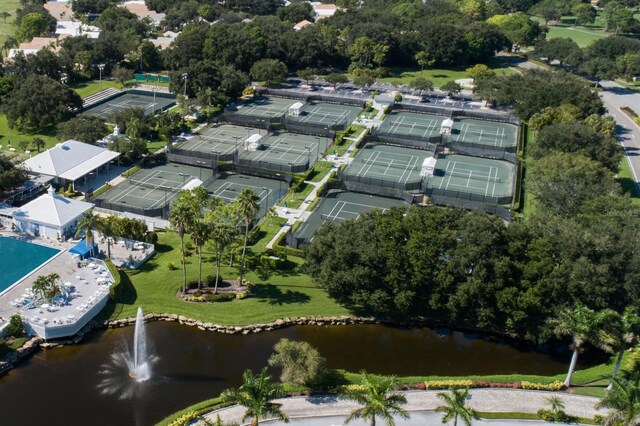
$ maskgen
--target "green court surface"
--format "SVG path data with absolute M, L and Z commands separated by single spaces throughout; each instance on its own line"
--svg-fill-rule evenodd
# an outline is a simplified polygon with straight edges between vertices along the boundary
M 267 134 L 266 130 L 243 127 L 234 125 L 222 124 L 203 130 L 200 135 L 194 137 L 180 145 L 179 148 L 185 150 L 198 152 L 204 154 L 209 154 L 213 153 L 222 154 L 231 154 L 251 135 L 257 133 L 263 135 Z
M 515 165 L 505 161 L 457 155 L 447 155 L 437 159 L 434 176 L 428 178 L 427 187 L 443 191 L 455 196 L 456 192 L 478 195 L 484 197 L 510 197 L 513 192 L 513 185 L 515 173 Z
M 288 165 L 299 166 L 307 164 L 311 167 L 316 162 L 321 152 L 325 150 L 330 142 L 330 139 L 301 134 L 284 132 L 282 133 L 273 133 L 263 138 L 260 142 L 260 148 L 252 152 L 241 147 L 240 157 L 255 163 L 257 168 L 259 163 L 263 163 L 265 168 L 270 168 L 269 165 L 287 166 Z
M 391 112 L 385 119 L 379 129 L 379 133 L 400 136 L 410 136 L 424 138 L 432 137 L 440 135 L 442 121 L 447 118 L 445 116 L 405 112 Z
M 378 183 L 384 186 L 387 182 L 391 188 L 399 184 L 406 184 L 421 181 L 421 171 L 424 160 L 434 155 L 430 152 L 421 150 L 400 147 L 381 145 L 367 146 L 359 151 L 355 158 L 344 171 L 345 175 L 354 177 L 365 184 L 367 179 L 371 179 L 373 183 Z
M 208 186 L 209 194 L 214 197 L 219 198 L 227 202 L 233 202 L 241 191 L 246 188 L 253 190 L 260 199 L 260 207 L 257 215 L 258 219 L 264 217 L 270 208 L 276 205 L 281 198 L 287 193 L 288 189 L 287 183 L 282 181 L 244 175 L 232 174 L 222 174 L 213 183 Z
M 134 93 L 124 92 L 119 96 L 102 103 L 89 107 L 84 110 L 83 114 L 94 116 L 105 119 L 108 119 L 115 113 L 125 109 L 135 107 L 144 109 L 146 115 L 151 115 L 175 105 L 176 99 L 157 95 L 155 97 L 152 92 L 144 93 L 137 91 Z
M 191 182 L 196 179 L 206 182 L 213 178 L 213 170 L 170 163 L 154 167 L 142 169 L 125 181 L 118 185 L 113 187 L 98 197 L 98 206 L 111 209 L 117 209 L 131 211 L 141 210 L 152 211 L 163 208 L 177 196 L 178 192 Z
M 347 125 L 354 121 L 363 109 L 355 106 L 338 105 L 326 103 L 307 103 L 302 107 L 300 115 L 296 116 L 291 115 L 287 115 L 287 120 L 293 122 L 328 125 Z
M 357 193 L 346 192 L 330 193 L 323 198 L 308 218 L 295 234 L 299 243 L 307 243 L 311 241 L 316 230 L 323 224 L 328 221 L 339 223 L 347 220 L 351 220 L 355 219 L 362 214 L 376 209 L 384 211 L 395 206 L 403 206 L 408 209 L 409 204 L 403 201 L 399 200 Z
M 471 143 L 499 148 L 512 148 L 517 146 L 517 126 L 505 123 L 494 122 L 465 118 L 455 119 L 452 130 L 452 134 L 448 137 L 454 142 Z
M 248 104 L 238 107 L 236 113 L 239 115 L 253 116 L 265 118 L 282 118 L 287 113 L 290 106 L 301 101 L 274 97 L 270 97 L 268 98 L 260 98 Z

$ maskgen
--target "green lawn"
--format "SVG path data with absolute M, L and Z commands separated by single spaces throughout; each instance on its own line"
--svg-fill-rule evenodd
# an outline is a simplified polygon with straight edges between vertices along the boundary
M 102 83 L 98 80 L 94 80 L 92 81 L 82 82 L 71 85 L 70 87 L 76 91 L 81 98 L 85 98 L 100 91 L 111 87 L 119 89 L 122 89 L 122 86 L 118 83 L 112 80 L 102 80 Z
M 548 32 L 546 36 L 547 39 L 560 38 L 569 38 L 575 41 L 580 47 L 584 47 L 601 38 L 608 37 L 610 33 L 606 33 L 604 29 L 604 24 L 598 15 L 595 23 L 587 26 L 573 25 L 571 21 L 570 17 L 563 17 L 563 22 L 557 25 L 548 24 Z M 538 16 L 531 17 L 542 25 L 544 24 L 544 20 Z
M 4 21 L 5 20 L 0 19 L 0 45 L 2 45 L 7 38 L 15 34 L 15 30 L 14 21 L 17 9 L 21 7 L 20 0 L 4 0 L 0 2 L 0 12 L 7 12 L 12 15 Z
M 621 162 L 619 173 L 617 177 L 620 184 L 624 193 L 629 195 L 634 203 L 640 203 L 640 194 L 637 187 L 627 160 L 624 156 Z
M 318 161 L 314 166 L 310 172 L 308 172 L 305 180 L 313 182 L 317 182 L 321 181 L 328 172 L 332 170 L 333 166 L 333 163 L 325 161 Z
M 0 115 L 0 144 L 3 148 L 0 152 L 4 151 L 8 151 L 7 146 L 8 143 L 15 147 L 18 153 L 22 153 L 21 149 L 17 148 L 19 147 L 18 143 L 25 140 L 30 142 L 28 149 L 33 152 L 37 150 L 32 146 L 32 140 L 36 137 L 40 137 L 45 141 L 46 145 L 45 150 L 52 147 L 59 142 L 56 137 L 56 133 L 54 128 L 49 129 L 42 134 L 25 134 L 20 132 L 16 129 L 10 129 L 8 125 L 6 115 Z
M 302 203 L 306 198 L 310 194 L 314 188 L 314 186 L 309 184 L 303 184 L 304 186 L 303 190 L 300 192 L 289 191 L 285 198 L 278 204 L 284 206 L 285 201 L 288 208 L 299 208 Z
M 333 302 L 324 291 L 314 286 L 309 277 L 300 273 L 299 269 L 302 261 L 294 258 L 290 263 L 290 268 L 282 271 L 270 271 L 259 267 L 247 274 L 247 278 L 255 284 L 253 297 L 240 301 L 213 303 L 185 302 L 175 296 L 182 283 L 182 269 L 169 270 L 168 263 L 180 266 L 179 239 L 174 233 L 161 233 L 159 242 L 156 246 L 157 253 L 140 270 L 122 272 L 123 286 L 123 293 L 119 304 L 110 303 L 99 316 L 103 318 L 108 317 L 112 319 L 135 316 L 138 306 L 143 306 L 146 313 L 172 313 L 215 323 L 233 325 L 269 322 L 279 318 L 299 316 L 325 316 L 344 315 L 350 312 Z M 213 264 L 213 252 L 204 248 L 203 275 L 216 273 Z M 187 260 L 188 279 L 197 279 L 197 256 L 190 256 Z M 237 269 L 225 267 L 222 276 L 236 278 L 238 274 Z

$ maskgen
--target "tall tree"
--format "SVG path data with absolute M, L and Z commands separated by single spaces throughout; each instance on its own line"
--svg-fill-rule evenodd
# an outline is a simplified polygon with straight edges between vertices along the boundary
M 88 211 L 78 222 L 75 237 L 78 237 L 84 233 L 86 246 L 90 248 L 90 253 L 93 258 L 94 255 L 94 245 L 95 241 L 94 230 L 97 230 L 100 226 L 100 218 L 91 211 Z
M 220 281 L 221 259 L 225 249 L 231 244 L 236 234 L 236 224 L 240 221 L 235 204 L 228 204 L 218 198 L 211 199 L 210 209 L 205 215 L 205 221 L 210 225 L 210 239 L 214 245 L 215 257 L 216 275 L 214 287 L 214 293 L 217 293 L 218 285 Z
M 613 385 L 610 391 L 596 404 L 596 408 L 601 409 L 608 409 L 607 413 L 603 419 L 603 425 L 610 426 L 616 425 L 625 426 L 637 426 L 640 422 L 640 379 L 616 379 L 611 380 Z
M 614 384 L 613 380 L 615 379 L 620 369 L 621 364 L 625 351 L 638 344 L 640 340 L 640 317 L 634 307 L 628 306 L 622 314 L 617 317 L 616 343 L 615 347 L 618 353 L 612 374 L 611 382 L 607 389 L 610 391 Z
M 45 147 L 45 141 L 40 137 L 34 137 L 32 143 L 33 141 L 33 144 L 36 148 L 39 153 L 41 149 Z
M 467 426 L 470 426 L 473 419 L 479 419 L 478 413 L 470 407 L 466 406 L 466 402 L 469 392 L 468 388 L 463 390 L 451 389 L 450 393 L 440 392 L 436 396 L 444 401 L 445 405 L 437 407 L 435 410 L 444 413 L 442 420 L 443 424 L 453 419 L 453 426 L 457 426 L 458 418 L 461 418 L 462 422 Z
M 169 218 L 169 221 L 172 227 L 179 236 L 181 243 L 181 260 L 183 271 L 183 293 L 187 292 L 186 265 L 184 241 L 185 236 L 197 217 L 197 214 L 190 191 L 186 190 L 180 192 L 178 198 L 174 201 Z
M 571 309 L 567 308 L 560 311 L 557 318 L 550 320 L 550 324 L 554 327 L 554 332 L 559 336 L 569 336 L 571 340 L 572 357 L 564 384 L 566 387 L 570 387 L 572 375 L 577 364 L 579 353 L 582 351 L 584 344 L 588 342 L 597 347 L 608 352 L 613 352 L 612 346 L 615 342 L 615 337 L 611 332 L 611 328 L 614 323 L 615 312 L 608 309 L 596 312 L 579 303 L 575 303 Z
M 410 418 L 408 413 L 401 407 L 407 403 L 405 396 L 393 391 L 397 382 L 395 377 L 376 378 L 362 371 L 363 379 L 362 388 L 357 388 L 349 389 L 341 395 L 345 398 L 354 401 L 362 406 L 349 414 L 345 421 L 346 424 L 355 419 L 361 418 L 369 421 L 371 426 L 376 426 L 376 417 L 382 418 L 388 426 L 395 426 L 394 414 L 404 419 Z
M 244 188 L 235 200 L 239 214 L 244 224 L 245 229 L 242 253 L 240 268 L 240 285 L 242 285 L 245 267 L 245 260 L 249 231 L 258 212 L 260 199 L 252 189 Z
M 203 248 L 206 243 L 209 239 L 211 235 L 211 229 L 205 221 L 200 219 L 196 219 L 190 228 L 190 235 L 193 242 L 197 250 L 198 254 L 198 289 L 200 289 L 202 285 L 202 264 Z
M 239 388 L 225 390 L 221 395 L 222 400 L 226 402 L 231 402 L 246 408 L 246 411 L 242 421 L 251 418 L 252 426 L 258 426 L 260 419 L 268 416 L 272 416 L 280 420 L 289 421 L 285 413 L 281 411 L 281 405 L 271 401 L 284 396 L 285 394 L 281 387 L 270 382 L 271 377 L 267 375 L 267 370 L 265 366 L 258 375 L 254 375 L 250 370 L 246 370 L 243 374 L 243 383 Z

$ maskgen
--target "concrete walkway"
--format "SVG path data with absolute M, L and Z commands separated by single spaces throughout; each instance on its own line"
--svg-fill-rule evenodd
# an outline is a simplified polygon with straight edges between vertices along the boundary
M 597 414 L 604 415 L 603 411 L 594 409 L 597 398 L 582 396 L 559 392 L 550 392 L 507 389 L 471 389 L 468 405 L 478 411 L 487 412 L 517 412 L 534 413 L 541 408 L 548 407 L 548 398 L 555 396 L 561 398 L 565 404 L 565 410 L 568 415 L 592 418 Z M 345 416 L 355 409 L 359 407 L 356 403 L 345 400 L 337 396 L 313 396 L 311 397 L 297 397 L 285 398 L 275 401 L 282 404 L 282 410 L 291 418 L 301 418 L 327 416 Z M 438 391 L 411 391 L 401 392 L 407 397 L 407 404 L 403 407 L 409 412 L 431 410 L 444 404 L 437 396 Z M 205 417 L 210 421 L 215 421 L 219 414 L 222 422 L 229 423 L 249 424 L 241 422 L 245 411 L 245 407 L 233 406 L 208 413 Z

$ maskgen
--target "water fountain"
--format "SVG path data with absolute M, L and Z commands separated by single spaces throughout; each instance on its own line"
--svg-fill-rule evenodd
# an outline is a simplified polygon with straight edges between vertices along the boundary
M 122 344 L 120 349 L 111 354 L 110 362 L 103 365 L 100 374 L 104 376 L 98 386 L 103 394 L 112 395 L 119 395 L 121 399 L 129 399 L 140 395 L 144 388 L 142 385 L 152 377 L 151 365 L 158 359 L 150 354 L 145 328 L 143 312 L 141 308 L 138 308 L 133 339 L 133 347 L 131 347 L 123 340 Z

